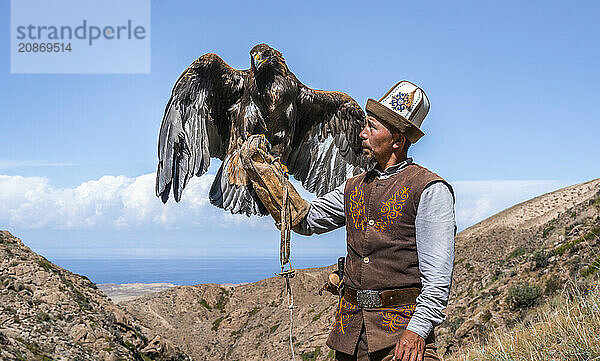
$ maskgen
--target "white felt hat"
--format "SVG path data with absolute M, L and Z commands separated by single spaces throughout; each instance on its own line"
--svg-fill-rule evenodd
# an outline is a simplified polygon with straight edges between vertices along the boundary
M 418 141 L 424 134 L 420 128 L 423 121 L 429 110 L 430 104 L 425 92 L 420 88 L 414 84 L 408 81 L 401 81 L 396 84 L 378 101 L 372 99 L 368 99 L 366 107 L 367 114 L 372 115 L 395 128 L 406 136 L 411 143 Z

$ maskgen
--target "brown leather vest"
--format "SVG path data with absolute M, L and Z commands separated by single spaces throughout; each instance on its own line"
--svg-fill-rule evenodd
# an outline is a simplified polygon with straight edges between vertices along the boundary
M 385 179 L 377 179 L 375 170 L 351 178 L 347 181 L 344 193 L 347 239 L 347 254 L 344 273 L 344 284 L 357 289 L 383 290 L 414 287 L 421 288 L 415 232 L 415 222 L 418 206 L 422 192 L 429 184 L 436 182 L 444 182 L 451 188 L 442 178 L 423 167 L 415 164 L 409 164 L 403 170 Z M 362 309 L 348 303 L 342 298 L 339 304 L 333 329 L 327 342 L 330 347 L 345 353 L 353 354 L 363 323 L 367 334 L 369 353 L 395 344 L 414 312 L 414 304 L 391 308 Z

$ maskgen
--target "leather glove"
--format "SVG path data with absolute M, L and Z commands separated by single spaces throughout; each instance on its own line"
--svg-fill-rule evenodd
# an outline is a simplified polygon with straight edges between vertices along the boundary
M 281 224 L 281 213 L 283 202 L 285 188 L 287 188 L 288 196 L 288 203 L 290 211 L 290 221 L 292 229 L 302 221 L 308 212 L 310 204 L 300 196 L 294 186 L 289 182 L 287 174 L 287 168 L 275 157 L 269 153 L 270 144 L 264 135 L 251 135 L 242 145 L 240 151 L 240 158 L 245 171 L 252 182 L 252 185 L 256 193 L 275 221 L 278 226 Z

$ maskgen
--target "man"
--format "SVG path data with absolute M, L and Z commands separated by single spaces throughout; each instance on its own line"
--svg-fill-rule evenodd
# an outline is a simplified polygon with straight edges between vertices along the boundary
M 445 319 L 444 311 L 450 290 L 454 257 L 454 239 L 455 231 L 453 188 L 439 176 L 416 164 L 407 155 L 408 147 L 425 135 L 419 128 L 429 110 L 429 101 L 422 89 L 407 81 L 402 81 L 393 86 L 379 101 L 369 99 L 366 106 L 367 122 L 361 133 L 363 151 L 376 162 L 375 168 L 350 179 L 343 185 L 307 205 L 292 192 L 292 223 L 296 232 L 306 235 L 326 232 L 345 225 L 347 232 L 347 251 L 343 279 L 343 294 L 338 305 L 333 328 L 327 341 L 328 346 L 336 350 L 336 360 L 439 360 L 434 343 L 433 328 Z M 263 201 L 266 195 L 257 186 L 257 192 Z M 281 219 L 276 211 L 270 211 L 276 220 Z

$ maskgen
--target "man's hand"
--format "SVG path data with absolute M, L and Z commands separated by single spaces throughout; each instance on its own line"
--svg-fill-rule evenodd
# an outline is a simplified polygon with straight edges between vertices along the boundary
M 396 345 L 393 361 L 422 361 L 424 357 L 425 343 L 425 339 L 413 332 L 408 330 L 405 330 Z

